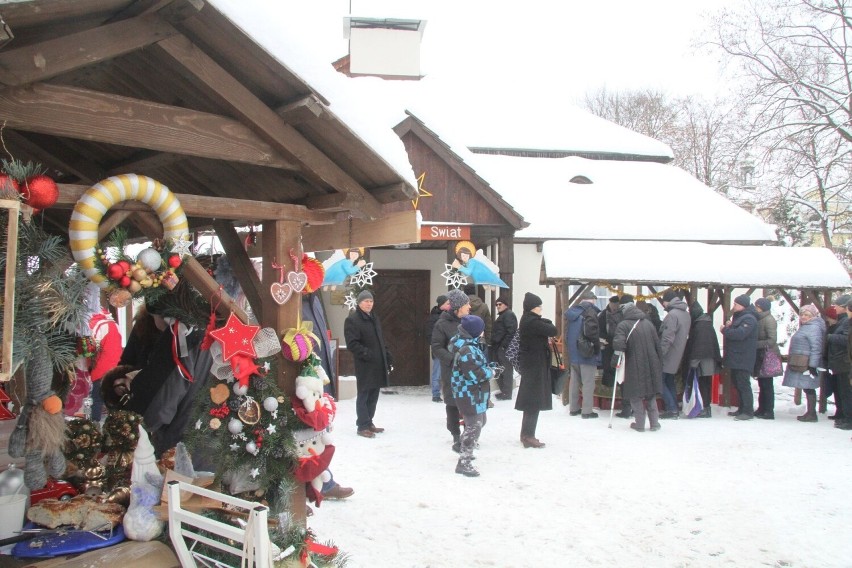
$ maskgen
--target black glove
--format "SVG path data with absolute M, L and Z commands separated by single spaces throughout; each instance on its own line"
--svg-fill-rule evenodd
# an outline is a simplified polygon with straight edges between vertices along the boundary
M 815 378 L 816 378 L 820 375 L 819 374 L 816 368 L 810 367 L 809 366 L 808 370 L 811 376 Z
M 617 368 L 617 367 L 620 362 L 620 356 L 618 353 L 614 353 L 611 359 L 611 368 Z

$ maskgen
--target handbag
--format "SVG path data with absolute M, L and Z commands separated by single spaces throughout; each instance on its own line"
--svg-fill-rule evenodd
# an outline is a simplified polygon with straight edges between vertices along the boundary
M 561 355 L 555 342 L 551 339 L 550 341 L 550 345 L 552 356 L 550 369 L 551 387 L 552 394 L 557 395 L 561 395 L 564 389 L 568 372 L 564 366 Z
M 802 373 L 808 371 L 810 357 L 809 354 L 790 354 L 788 361 L 788 367 L 791 371 Z
M 505 350 L 506 357 L 511 363 L 514 370 L 520 372 L 519 363 L 519 352 L 520 348 L 519 341 L 519 331 L 515 331 L 510 340 Z
M 690 370 L 687 382 L 688 383 L 690 377 L 692 380 L 691 388 L 684 390 L 682 402 L 682 408 L 684 415 L 688 418 L 695 418 L 701 413 L 704 407 L 704 402 L 700 393 L 698 375 L 698 369 L 693 367 Z M 689 393 L 687 397 L 687 390 Z
M 782 375 L 782 364 L 780 356 L 775 350 L 767 349 L 764 355 L 758 376 L 761 377 L 774 377 Z

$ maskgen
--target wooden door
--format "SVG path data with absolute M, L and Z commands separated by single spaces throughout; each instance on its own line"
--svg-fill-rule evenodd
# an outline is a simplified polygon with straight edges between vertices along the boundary
M 425 338 L 425 324 L 431 307 L 429 295 L 429 271 L 421 270 L 381 270 L 374 281 L 373 291 L 375 298 L 374 311 L 381 321 L 385 342 L 394 359 L 394 370 L 389 379 L 392 386 L 416 386 L 429 384 L 429 338 Z

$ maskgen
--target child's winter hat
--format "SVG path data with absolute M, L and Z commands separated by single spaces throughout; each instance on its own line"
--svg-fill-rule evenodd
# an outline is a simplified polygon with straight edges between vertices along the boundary
M 478 316 L 472 315 L 468 315 L 461 318 L 461 326 L 471 337 L 476 338 L 480 336 L 483 332 L 485 327 L 485 322 Z

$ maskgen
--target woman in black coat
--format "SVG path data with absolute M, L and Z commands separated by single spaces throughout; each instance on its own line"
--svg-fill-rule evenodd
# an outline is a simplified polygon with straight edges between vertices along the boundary
M 523 411 L 523 415 L 520 439 L 524 447 L 542 448 L 546 445 L 534 437 L 540 410 L 552 410 L 552 398 L 550 374 L 551 353 L 548 338 L 557 336 L 557 330 L 552 321 L 541 317 L 542 301 L 539 297 L 531 293 L 526 293 L 523 303 L 524 312 L 521 318 L 518 330 L 520 349 L 520 368 L 521 380 L 514 409 Z

